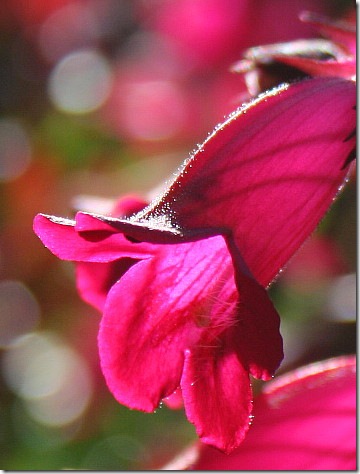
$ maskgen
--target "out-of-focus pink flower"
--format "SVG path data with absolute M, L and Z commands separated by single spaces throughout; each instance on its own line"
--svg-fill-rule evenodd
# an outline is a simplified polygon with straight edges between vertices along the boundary
M 256 4 L 247 0 L 166 1 L 134 2 L 134 13 L 142 29 L 130 37 L 125 52 L 115 64 L 113 88 L 105 105 L 100 112 L 102 118 L 109 128 L 123 139 L 132 148 L 148 156 L 160 150 L 187 146 L 199 141 L 208 130 L 218 123 L 239 104 L 248 100 L 249 96 L 242 76 L 231 74 L 227 69 L 241 51 L 257 42 L 289 40 L 299 35 L 308 37 L 312 26 L 298 21 L 299 12 L 305 8 L 314 8 L 323 13 L 326 2 L 309 0 L 294 0 L 290 3 L 285 0 L 275 0 L 271 3 L 261 0 Z M 280 25 L 276 18 L 280 9 L 283 20 Z M 51 35 L 54 29 L 48 28 Z M 212 100 L 203 100 L 208 97 Z
M 248 95 L 243 78 L 228 71 L 214 74 L 207 72 L 197 76 L 191 73 L 184 58 L 180 58 L 171 46 L 167 44 L 164 39 L 144 33 L 130 48 L 133 58 L 121 58 L 115 65 L 113 85 L 109 98 L 100 112 L 102 118 L 109 128 L 125 140 L 128 146 L 149 154 L 153 151 L 181 147 L 188 143 L 190 146 L 201 138 L 211 128 L 220 121 L 240 103 L 239 96 Z M 211 101 L 204 101 L 204 97 L 211 97 Z
M 298 23 L 298 16 L 302 10 L 307 9 L 324 13 L 327 7 L 326 2 L 309 0 L 294 0 L 290 2 L 282 0 L 275 0 L 271 2 L 260 0 L 256 2 L 245 0 L 198 0 L 194 2 L 190 0 L 167 0 L 156 2 L 155 6 L 144 1 L 138 8 L 139 18 L 143 20 L 144 26 L 162 35 L 178 49 L 180 55 L 184 56 L 194 69 L 222 67 L 235 59 L 237 54 L 244 49 L 257 44 L 279 41 L 286 41 L 300 36 L 307 37 L 311 32 L 309 25 Z M 278 22 L 280 10 L 282 22 Z
M 88 264 L 88 276 L 80 278 L 80 289 L 91 303 L 103 310 L 99 341 L 102 369 L 110 389 L 118 401 L 133 408 L 151 412 L 165 398 L 181 387 L 186 412 L 203 441 L 230 452 L 240 444 L 249 426 L 252 398 L 248 374 L 267 380 L 278 366 L 283 356 L 278 317 L 264 289 L 313 230 L 332 202 L 347 175 L 347 158 L 354 145 L 355 137 L 347 139 L 354 126 L 355 84 L 350 81 L 332 78 L 310 80 L 273 90 L 240 109 L 219 126 L 185 163 L 169 188 L 144 210 L 126 219 L 121 219 L 78 212 L 75 221 L 42 215 L 36 216 L 34 229 L 45 245 L 60 258 Z M 90 287 L 95 273 L 105 284 L 97 293 Z
M 189 92 L 179 80 L 173 77 L 174 73 L 160 69 L 155 70 L 159 60 L 153 52 L 145 63 L 139 61 L 135 64 L 130 64 L 126 62 L 119 63 L 117 69 L 114 80 L 114 85 L 109 99 L 102 113 L 106 123 L 129 143 L 153 145 L 178 142 L 191 134 L 191 125 L 192 103 Z M 163 63 L 167 63 L 163 55 Z
M 184 148 L 200 141 L 206 132 L 220 122 L 236 107 L 250 98 L 242 76 L 230 73 L 229 68 L 241 51 L 260 42 L 288 41 L 298 36 L 307 37 L 311 34 L 312 26 L 298 21 L 298 16 L 305 7 L 323 13 L 328 12 L 327 3 L 320 0 L 275 0 L 271 2 L 260 0 L 256 3 L 246 0 L 181 0 L 157 0 L 153 2 L 134 2 L 134 14 L 142 29 L 131 36 L 124 55 L 120 57 L 115 67 L 114 88 L 100 114 L 108 127 L 126 141 L 130 147 L 147 156 L 164 149 Z M 278 21 L 278 11 L 281 11 L 282 21 Z
M 264 386 L 264 392 L 254 400 L 254 416 L 253 423 L 242 445 L 230 455 L 226 455 L 213 448 L 199 443 L 189 448 L 175 460 L 162 469 L 167 470 L 216 470 L 220 471 L 277 470 L 329 470 L 333 471 L 356 470 L 356 359 L 352 356 L 344 356 L 312 364 L 293 371 Z
M 348 270 L 348 266 L 338 247 L 335 242 L 330 239 L 323 236 L 315 236 L 310 239 L 288 264 L 285 271 L 282 276 L 283 283 L 293 286 L 303 291 L 314 290 L 339 274 L 344 273 Z

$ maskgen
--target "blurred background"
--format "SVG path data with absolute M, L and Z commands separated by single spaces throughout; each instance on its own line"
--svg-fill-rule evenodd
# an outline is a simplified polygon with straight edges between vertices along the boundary
M 32 232 L 32 218 L 39 212 L 71 217 L 77 209 L 108 213 L 117 197 L 133 193 L 148 199 L 223 117 L 247 99 L 244 79 L 229 69 L 248 46 L 318 36 L 313 27 L 298 20 L 299 12 L 310 9 L 336 19 L 348 13 L 354 2 L 340 0 L 2 0 L 0 12 L 0 431 L 0 468 L 7 470 L 53 470 L 64 469 L 131 470 L 160 467 L 196 437 L 182 410 L 171 410 L 162 405 L 153 415 L 132 411 L 117 404 L 107 390 L 99 366 L 96 338 L 100 315 L 78 298 L 72 263 L 61 262 L 46 250 Z M 286 357 L 279 372 L 331 356 L 355 352 L 356 189 L 354 175 L 317 232 L 298 253 L 270 292 L 281 315 Z

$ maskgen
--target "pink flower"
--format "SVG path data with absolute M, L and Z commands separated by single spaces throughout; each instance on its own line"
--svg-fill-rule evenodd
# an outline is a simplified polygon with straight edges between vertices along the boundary
M 341 252 L 341 250 L 334 240 L 328 237 L 318 235 L 314 235 L 295 256 L 288 265 L 282 277 L 282 282 L 298 291 L 303 292 L 318 290 L 338 275 L 343 274 L 349 271 L 349 266 Z
M 270 378 L 283 358 L 278 316 L 264 290 L 317 225 L 343 184 L 347 174 L 347 160 L 356 139 L 350 135 L 355 123 L 354 105 L 356 92 L 354 83 L 343 79 L 322 78 L 291 85 L 284 85 L 265 94 L 237 111 L 218 127 L 185 163 L 167 191 L 142 211 L 126 219 L 121 219 L 78 212 L 75 221 L 42 215 L 36 216 L 34 229 L 45 245 L 60 258 L 84 263 L 79 285 L 85 298 L 104 311 L 98 339 L 102 369 L 110 389 L 118 401 L 132 408 L 151 411 L 181 386 L 186 414 L 203 441 L 229 453 L 241 443 L 249 426 L 252 401 L 249 374 L 265 380 Z
M 259 0 L 255 3 L 247 0 L 198 0 L 194 2 L 190 0 L 175 0 L 156 2 L 156 8 L 145 1 L 139 6 L 138 10 L 143 19 L 146 28 L 158 32 L 177 48 L 187 58 L 187 64 L 199 68 L 204 65 L 210 68 L 222 67 L 235 58 L 239 51 L 253 45 L 277 40 L 281 41 L 298 37 L 307 37 L 312 33 L 309 25 L 298 23 L 298 13 L 305 9 L 312 9 L 324 13 L 329 11 L 326 2 L 310 0 L 294 0 L 290 2 L 282 0 L 275 0 L 270 3 L 265 0 Z M 277 20 L 280 11 L 282 22 Z
M 238 449 L 228 456 L 213 448 L 198 443 L 188 449 L 163 469 L 168 470 L 216 470 L 220 471 L 231 470 L 313 470 L 329 470 L 333 471 L 356 470 L 356 359 L 352 356 L 344 356 L 309 365 L 291 372 L 266 385 L 262 394 L 255 398 L 253 423 L 244 441 Z

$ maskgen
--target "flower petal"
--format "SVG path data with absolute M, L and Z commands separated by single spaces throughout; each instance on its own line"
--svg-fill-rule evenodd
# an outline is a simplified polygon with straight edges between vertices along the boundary
M 275 371 L 279 366 L 283 358 L 283 349 L 282 338 L 280 334 L 280 320 L 279 316 L 267 294 L 266 290 L 253 280 L 241 274 L 237 274 L 237 286 L 239 291 L 238 318 L 239 329 L 236 348 L 240 358 L 253 376 L 259 379 L 268 380 L 274 375 Z
M 76 283 L 78 291 L 83 300 L 90 304 L 101 311 L 103 311 L 107 295 L 111 288 L 131 266 L 138 262 L 136 260 L 127 257 L 105 263 L 95 262 L 77 262 L 76 267 Z
M 182 339 L 187 340 L 186 334 L 193 328 L 185 320 L 180 328 L 177 320 L 171 332 L 170 326 L 171 321 L 164 317 L 164 313 L 160 311 L 154 313 L 148 306 L 147 285 L 151 285 L 151 281 L 153 277 L 153 261 L 145 260 L 130 269 L 119 282 L 114 285 L 108 295 L 98 337 L 101 364 L 102 370 L 109 388 L 117 400 L 131 408 L 152 412 L 158 405 L 162 398 L 171 394 L 179 384 L 183 364 Z M 160 295 L 153 293 L 153 300 L 159 303 Z
M 183 400 L 181 388 L 179 387 L 178 389 L 169 396 L 163 399 L 163 401 L 169 408 L 174 409 L 178 409 L 183 408 Z
M 191 465 L 179 465 L 176 469 L 206 470 L 260 470 L 308 470 L 313 471 L 324 470 L 339 471 L 356 470 L 356 357 L 345 356 L 309 365 L 285 375 L 266 385 L 264 394 L 254 400 L 254 421 L 245 439 L 239 448 L 228 456 L 208 446 L 199 445 L 199 459 Z
M 105 306 L 99 334 L 99 344 L 102 369 L 110 389 L 118 401 L 132 408 L 151 411 L 157 407 L 161 399 L 172 394 L 179 387 L 182 370 L 185 350 L 194 346 L 203 332 L 219 332 L 226 323 L 227 311 L 232 314 L 231 300 L 223 301 L 222 295 L 226 296 L 231 295 L 235 306 L 237 295 L 234 279 L 225 278 L 232 269 L 231 259 L 223 237 L 215 237 L 210 239 L 193 243 L 163 246 L 159 246 L 156 256 L 148 260 L 141 261 L 129 269 L 121 279 L 110 290 Z M 212 328 L 212 311 L 217 314 L 216 328 Z M 219 302 L 216 295 L 220 295 Z
M 318 60 L 309 58 L 285 56 L 281 55 L 274 55 L 272 58 L 278 61 L 294 67 L 312 76 L 328 76 L 348 78 L 354 77 L 356 73 L 356 62 L 353 58 L 338 60 Z
M 132 243 L 123 235 L 116 232 L 113 228 L 89 215 L 88 217 L 83 213 L 79 213 L 82 219 L 78 227 L 81 233 L 76 230 L 76 222 L 71 220 L 39 214 L 34 218 L 34 230 L 46 247 L 58 257 L 65 260 L 92 262 L 108 262 L 116 260 L 122 257 L 130 257 L 134 259 L 138 259 L 149 258 L 154 253 L 152 244 L 142 243 Z
M 334 20 L 312 12 L 304 11 L 300 17 L 302 21 L 309 23 L 315 26 L 320 33 L 324 36 L 331 39 L 333 42 L 343 46 L 349 54 L 356 56 L 356 30 L 355 17 L 354 22 L 347 20 Z
M 347 172 L 342 168 L 355 144 L 355 137 L 347 140 L 353 131 L 356 117 L 353 107 L 356 102 L 356 85 L 350 81 L 334 78 L 315 78 L 291 85 L 284 85 L 261 96 L 252 103 L 236 112 L 209 137 L 199 149 L 185 164 L 179 175 L 161 198 L 137 216 L 138 221 L 154 223 L 166 219 L 171 222 L 171 226 L 179 232 L 191 234 L 214 230 L 219 233 L 232 232 L 238 249 L 253 275 L 263 286 L 267 286 L 303 242 L 313 231 L 328 209 L 343 183 Z
M 140 211 L 147 206 L 149 202 L 142 198 L 136 195 L 124 195 L 116 201 L 114 208 L 112 210 L 112 215 L 122 217 L 126 216 L 127 217 Z
M 213 346 L 200 344 L 195 348 L 186 352 L 184 370 L 181 383 L 185 408 L 188 419 L 195 425 L 197 433 L 203 442 L 216 447 L 227 453 L 233 451 L 243 440 L 251 422 L 250 414 L 252 409 L 252 393 L 247 369 L 241 364 L 236 354 L 237 340 L 240 330 L 231 328 L 225 332 L 219 340 L 213 342 Z
M 331 57 L 344 59 L 349 57 L 342 48 L 331 41 L 323 39 L 302 39 L 290 41 L 252 47 L 245 51 L 244 56 L 245 60 L 255 63 L 251 66 L 256 66 L 256 63 L 266 64 L 275 57 L 279 56 L 284 57 L 298 57 L 318 59 L 322 59 L 325 57 Z M 235 72 L 245 72 L 243 65 L 244 60 L 240 60 L 239 62 L 233 65 L 232 69 Z

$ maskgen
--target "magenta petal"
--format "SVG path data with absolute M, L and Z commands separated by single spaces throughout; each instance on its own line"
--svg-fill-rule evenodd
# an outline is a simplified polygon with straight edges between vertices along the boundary
M 208 446 L 203 445 L 199 447 L 200 451 L 199 459 L 191 466 L 179 466 L 178 469 L 211 470 L 226 470 L 245 471 L 249 470 L 322 471 L 341 471 L 356 470 L 356 401 L 356 361 L 354 356 L 336 358 L 310 365 L 289 373 L 265 385 L 265 393 L 254 400 L 254 422 L 245 439 L 238 449 L 228 456 Z
M 112 215 L 122 217 L 126 216 L 127 217 L 140 211 L 146 207 L 149 203 L 143 199 L 138 196 L 134 195 L 126 195 L 118 199 L 112 211 Z
M 135 264 L 138 261 L 130 258 L 122 258 L 119 260 L 115 260 L 112 262 L 103 263 L 95 262 L 77 262 L 76 267 L 76 280 L 77 288 L 83 300 L 90 304 L 101 311 L 103 311 L 107 295 L 111 288 L 131 266 Z
M 303 12 L 301 15 L 302 22 L 303 21 L 313 24 L 325 37 L 330 38 L 333 42 L 343 46 L 349 54 L 356 56 L 356 46 L 357 42 L 356 37 L 356 26 L 355 22 L 343 21 L 334 21 L 329 18 L 310 12 Z
M 353 108 L 356 103 L 356 87 L 353 82 L 335 78 L 315 78 L 268 92 L 233 115 L 213 133 L 185 164 L 183 170 L 160 200 L 138 217 L 149 221 L 166 216 L 174 228 L 189 232 L 211 229 L 232 231 L 238 249 L 254 276 L 263 286 L 267 286 L 304 241 L 313 231 L 328 209 L 347 175 L 347 169 L 342 169 L 355 145 L 355 137 L 349 139 L 355 126 L 356 113 Z
M 251 419 L 250 415 L 252 407 L 252 393 L 247 369 L 242 366 L 236 353 L 237 339 L 238 333 L 233 330 L 228 330 L 220 339 L 209 345 L 203 345 L 199 344 L 196 348 L 186 352 L 184 370 L 181 382 L 186 413 L 189 420 L 195 425 L 197 433 L 203 442 L 216 447 L 227 453 L 231 452 L 242 442 L 249 427 Z
M 153 258 L 139 262 L 127 271 L 120 280 L 111 288 L 106 301 L 99 337 L 99 344 L 102 369 L 110 389 L 118 401 L 130 407 L 150 411 L 156 407 L 161 399 L 170 395 L 179 387 L 184 358 L 184 351 L 195 346 L 203 334 L 211 341 L 228 326 L 233 325 L 238 295 L 234 280 L 231 259 L 224 240 L 221 236 L 193 243 L 159 246 L 157 253 Z
M 97 232 L 95 231 L 103 232 L 107 232 L 114 233 L 114 228 L 105 221 L 104 220 L 105 216 L 87 213 L 82 211 L 76 213 L 75 220 L 75 228 L 77 232 Z M 109 217 L 110 220 L 114 218 Z
M 153 261 L 145 260 L 130 269 L 119 282 L 114 285 L 110 291 L 106 302 L 99 332 L 99 347 L 102 370 L 109 388 L 117 400 L 128 407 L 150 412 L 156 408 L 163 397 L 170 395 L 179 385 L 182 370 L 184 342 L 188 340 L 187 334 L 192 328 L 188 321 L 183 320 L 181 326 L 178 320 L 173 323 L 166 318 L 164 311 L 153 311 L 149 296 L 154 303 L 161 305 L 160 294 L 148 289 L 153 278 Z
M 340 60 L 316 60 L 314 59 L 291 56 L 274 55 L 273 58 L 278 61 L 294 67 L 312 76 L 328 76 L 348 78 L 354 77 L 356 73 L 356 63 L 355 58 L 344 59 Z
M 110 231 L 105 223 L 92 219 L 91 222 L 96 224 L 95 228 L 88 225 L 91 215 L 86 223 L 86 228 L 87 232 L 78 233 L 75 228 L 75 221 L 39 214 L 34 218 L 34 230 L 46 247 L 58 257 L 65 260 L 95 262 L 108 262 L 116 260 L 122 257 L 130 257 L 134 259 L 141 259 L 148 258 L 153 255 L 153 245 L 144 243 L 136 244 L 129 241 L 124 235 L 115 232 L 112 227 Z
M 181 388 L 179 387 L 178 389 L 169 396 L 163 399 L 163 401 L 169 408 L 174 409 L 178 409 L 183 408 L 183 400 Z
M 282 338 L 280 332 L 280 320 L 279 316 L 267 294 L 266 290 L 253 280 L 243 275 L 239 274 L 237 277 L 237 285 L 239 292 L 238 317 L 239 332 L 238 332 L 236 349 L 240 358 L 246 365 L 253 376 L 259 379 L 267 380 L 271 378 L 280 364 L 283 358 L 283 349 Z

